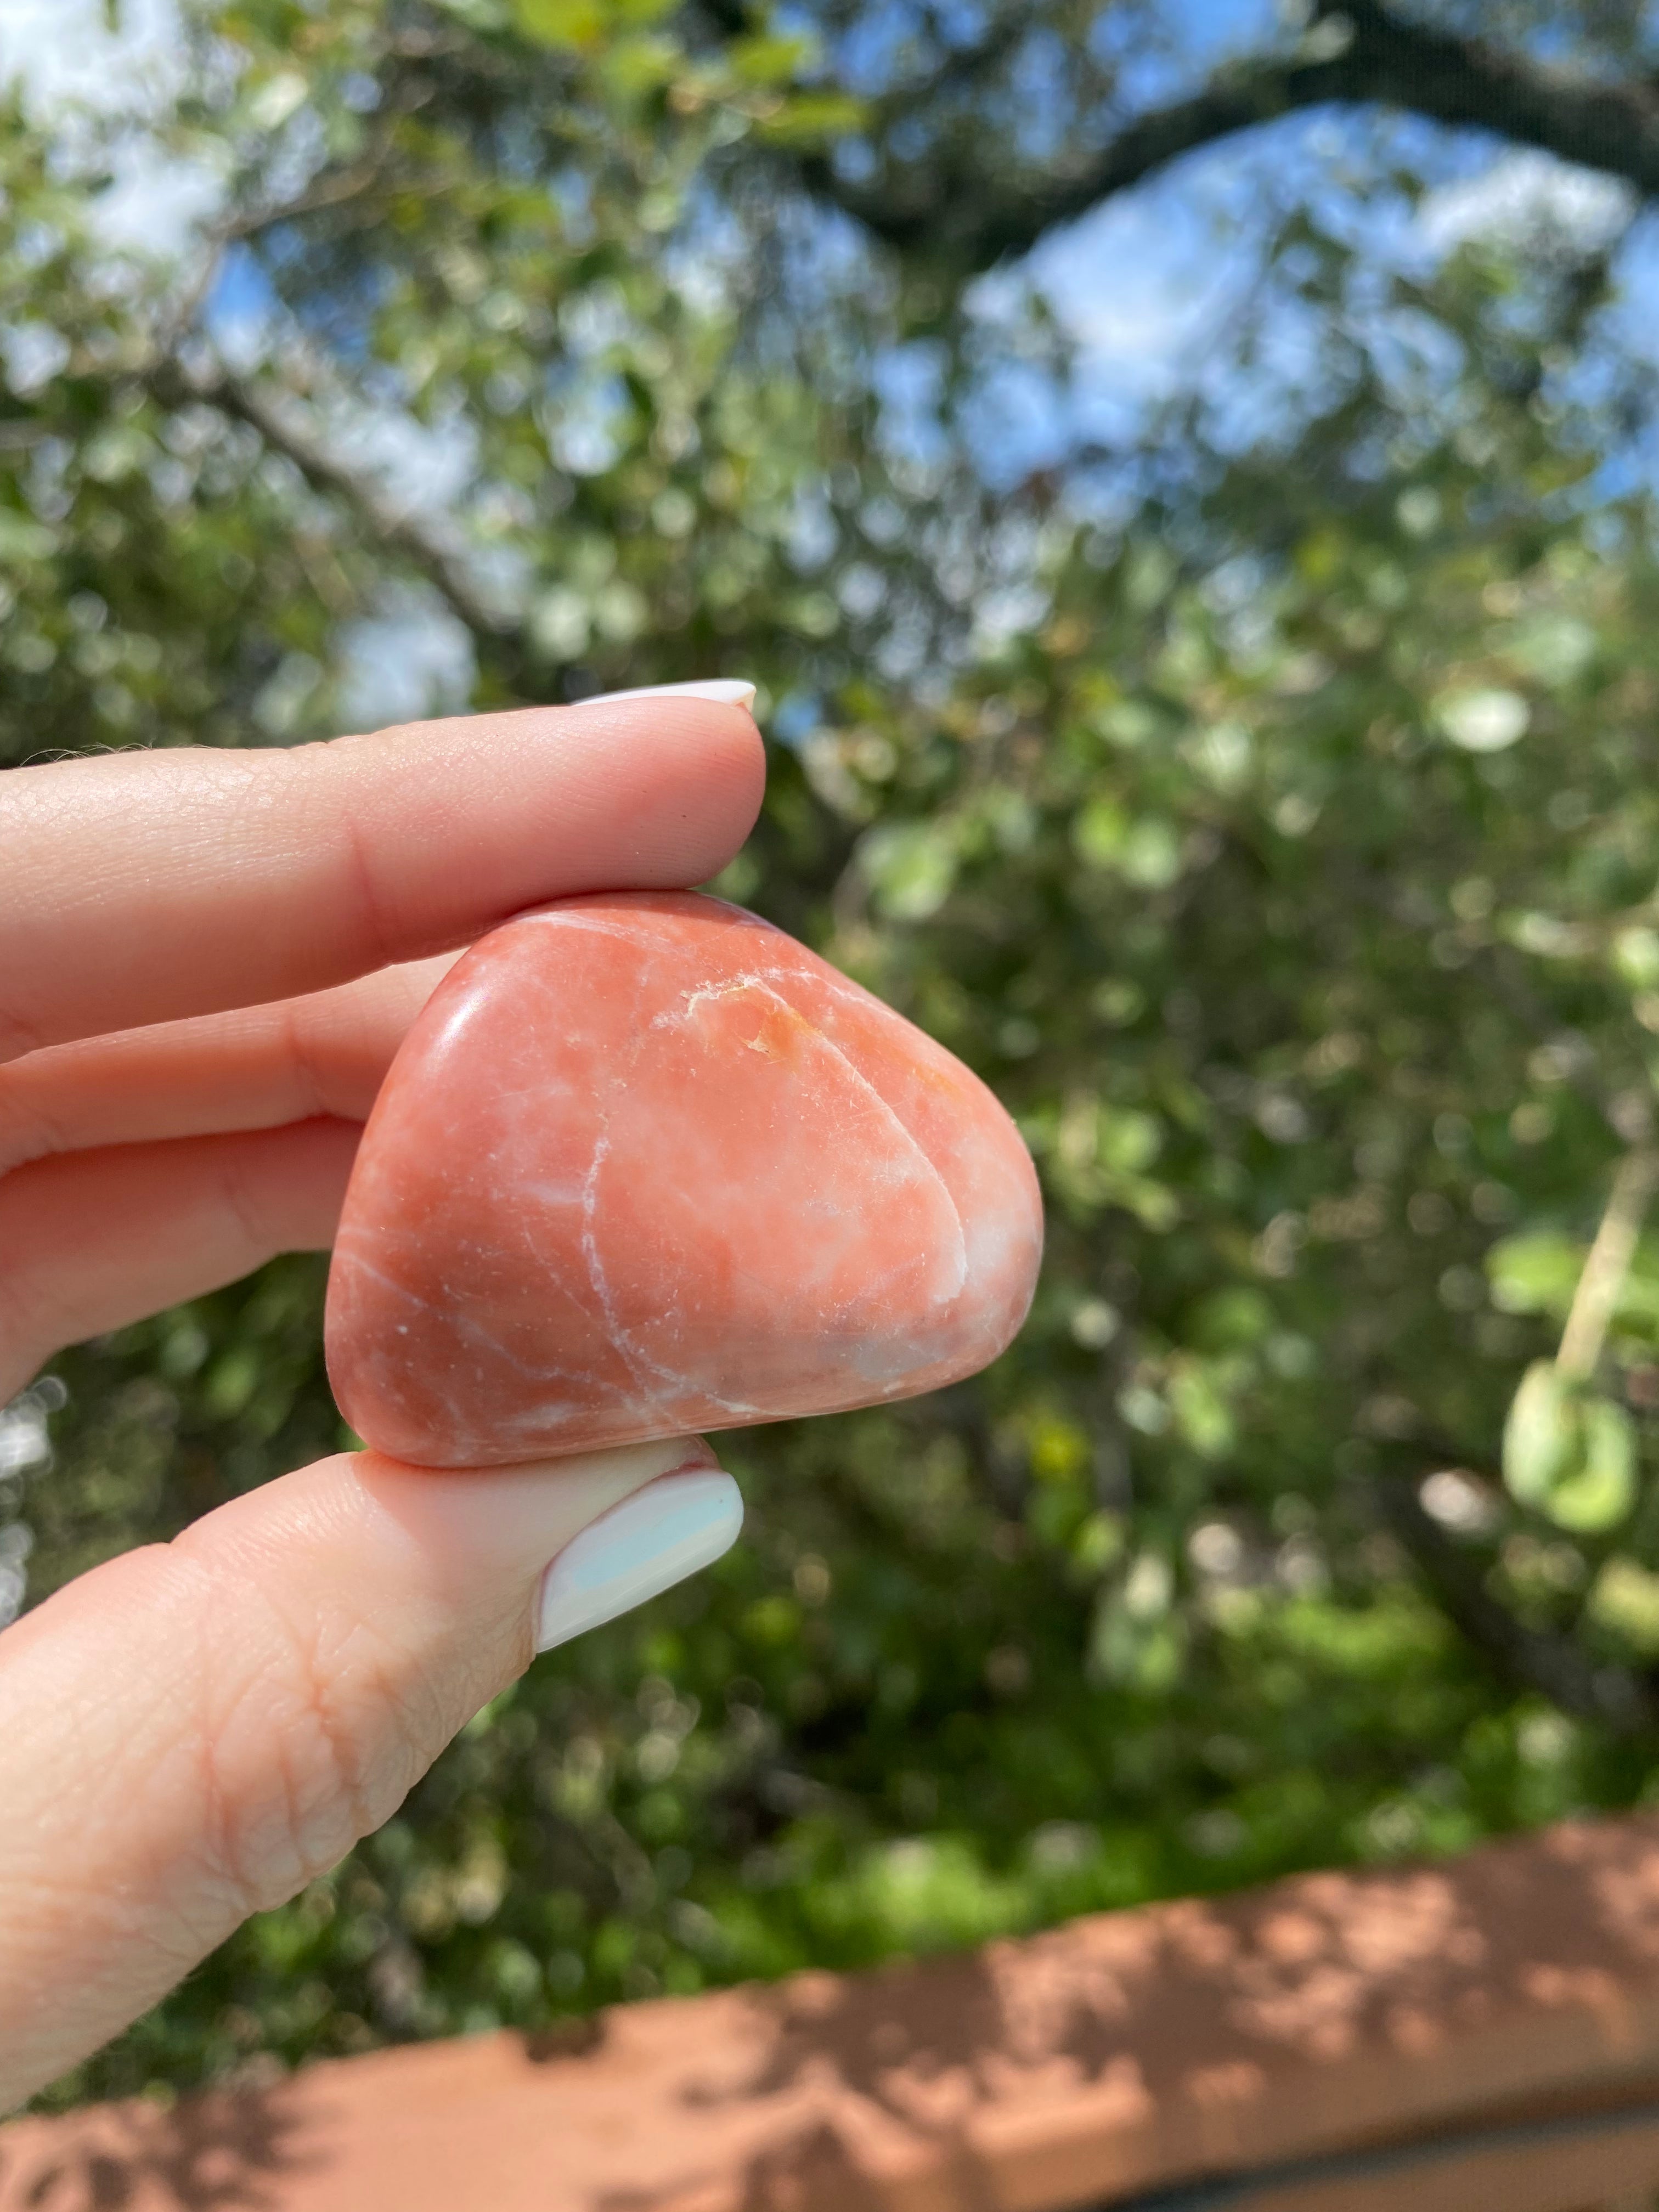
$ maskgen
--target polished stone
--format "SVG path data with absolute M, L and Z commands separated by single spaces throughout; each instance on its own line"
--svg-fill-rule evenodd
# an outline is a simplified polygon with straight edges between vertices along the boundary
M 446 978 L 402 1046 L 368 1126 L 341 1224 L 327 1301 L 329 1370 L 345 1418 L 374 1447 L 417 1464 L 485 1464 L 836 1410 L 915 1395 L 975 1371 L 1004 1349 L 1028 1311 L 1042 1247 L 1042 1210 L 1030 1158 L 1006 1113 L 975 1076 L 911 1024 L 787 935 L 734 907 L 690 893 L 574 897 L 514 920 L 480 942 Z

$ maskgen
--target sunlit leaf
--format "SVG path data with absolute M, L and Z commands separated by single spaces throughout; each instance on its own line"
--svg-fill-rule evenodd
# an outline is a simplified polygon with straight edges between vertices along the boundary
M 768 86 L 787 83 L 815 57 L 815 41 L 805 37 L 781 35 L 758 35 L 734 40 L 725 51 L 728 65 L 739 82 Z
M 1530 1365 L 1512 1401 L 1504 1434 L 1502 1468 L 1510 1492 L 1522 1504 L 1540 1509 L 1546 1508 L 1560 1485 L 1571 1478 L 1579 1463 L 1581 1440 L 1577 1404 L 1572 1386 L 1560 1375 L 1553 1360 L 1540 1360 Z
M 791 95 L 777 111 L 760 119 L 757 135 L 775 146 L 806 148 L 854 135 L 864 128 L 869 116 L 866 104 L 853 97 L 836 93 L 807 93 Z
M 1552 1362 L 1540 1361 L 1529 1368 L 1512 1403 L 1504 1439 L 1503 1461 L 1505 1483 L 1518 1502 L 1540 1511 L 1560 1527 L 1581 1534 L 1596 1533 L 1614 1526 L 1628 1516 L 1635 1499 L 1636 1443 L 1634 1427 L 1624 1409 L 1563 1377 Z
M 1484 754 L 1503 750 L 1516 743 L 1527 732 L 1531 716 L 1528 703 L 1519 694 L 1505 689 L 1488 687 L 1448 694 L 1437 702 L 1436 713 L 1441 726 L 1454 744 L 1468 752 Z
M 1583 1243 L 1555 1232 L 1540 1231 L 1505 1238 L 1491 1249 L 1486 1258 L 1493 1302 L 1500 1310 L 1513 1313 L 1545 1313 L 1565 1318 L 1581 1275 L 1588 1248 Z

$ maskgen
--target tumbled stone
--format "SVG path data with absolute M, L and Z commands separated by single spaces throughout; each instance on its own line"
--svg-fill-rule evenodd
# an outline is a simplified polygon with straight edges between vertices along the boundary
M 1042 1219 L 1034 1169 L 1012 1121 L 979 1079 L 924 1034 L 792 939 L 741 909 L 691 893 L 574 897 L 514 920 L 475 945 L 440 987 L 400 1049 L 368 1126 L 345 1206 L 329 1286 L 329 1369 L 342 1412 L 369 1444 L 416 1464 L 486 1464 L 879 1403 L 930 1389 L 978 1370 L 1005 1347 L 1027 1313 L 1040 1256 Z

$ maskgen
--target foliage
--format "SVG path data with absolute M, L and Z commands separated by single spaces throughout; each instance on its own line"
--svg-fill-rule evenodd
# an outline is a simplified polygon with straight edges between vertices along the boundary
M 548 1660 L 474 1723 L 394 1822 L 290 1906 L 257 1921 L 60 2098 L 557 2013 L 810 1961 L 846 1964 L 1311 1864 L 1426 1849 L 1644 1793 L 1659 1724 L 1648 1671 L 1659 1652 L 1659 1246 L 1635 1250 L 1589 1375 L 1563 1382 L 1553 1360 L 1620 1163 L 1650 1146 L 1659 988 L 1658 580 L 1636 454 L 1646 387 L 1607 335 L 1611 261 L 1563 240 L 1476 241 L 1430 265 L 1396 266 L 1332 204 L 1285 211 L 1225 384 L 1110 453 L 999 482 L 981 426 L 1004 375 L 1067 373 L 1065 335 L 1033 297 L 991 313 L 940 264 L 880 258 L 811 198 L 817 147 L 861 129 L 878 94 L 834 42 L 644 0 L 453 0 L 427 7 L 250 0 L 204 10 L 183 92 L 149 130 L 214 180 L 213 235 L 181 265 L 112 242 L 101 187 L 121 145 L 13 110 L 0 134 L 0 757 L 133 744 L 298 742 L 371 710 L 411 634 L 449 639 L 437 703 L 547 696 L 714 672 L 756 677 L 775 746 L 768 817 L 722 887 L 806 934 L 983 1071 L 1020 1118 L 1045 1178 L 1051 1252 L 1030 1328 L 988 1377 L 913 1407 L 730 1438 L 752 1510 L 746 1542 L 708 1577 Z M 65 1356 L 0 1432 L 22 1462 L 47 1412 L 56 1463 L 0 1478 L 0 1565 L 33 1595 L 337 1441 L 317 1345 L 320 1263 L 301 1260 Z M 1504 1429 L 1547 1395 L 1549 1420 L 1593 1426 L 1600 1489 L 1560 1449 L 1504 1461 Z M 1290 314 L 1310 350 L 1286 376 L 1267 341 Z M 1422 184 L 1382 158 L 1376 187 L 1410 204 Z M 426 503 L 398 489 L 421 469 L 450 487 Z M 925 398 L 896 419 L 896 371 Z

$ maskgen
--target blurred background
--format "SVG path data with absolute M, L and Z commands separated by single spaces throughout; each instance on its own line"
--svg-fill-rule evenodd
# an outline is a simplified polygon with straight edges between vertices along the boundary
M 47 2101 L 191 2083 L 799 1966 L 854 1964 L 1311 1866 L 1447 1850 L 1571 1811 L 1659 1800 L 1659 1243 L 1644 1239 L 1659 1058 L 1659 586 L 1654 540 L 1658 25 L 1639 0 L 2 0 L 0 72 L 0 762 L 131 744 L 284 745 L 404 718 L 719 674 L 754 678 L 773 761 L 763 825 L 720 887 L 805 937 L 976 1066 L 1017 1114 L 1044 1176 L 1051 1252 L 1030 1327 L 988 1376 L 915 1406 L 734 1437 L 749 1539 L 708 1576 L 547 1660 L 477 1719 L 390 1826 L 289 1907 L 254 1922 L 160 2009 Z M 0 1621 L 88 1565 L 337 1443 L 319 1346 L 323 1263 L 310 1257 L 71 1353 L 0 1416 Z

